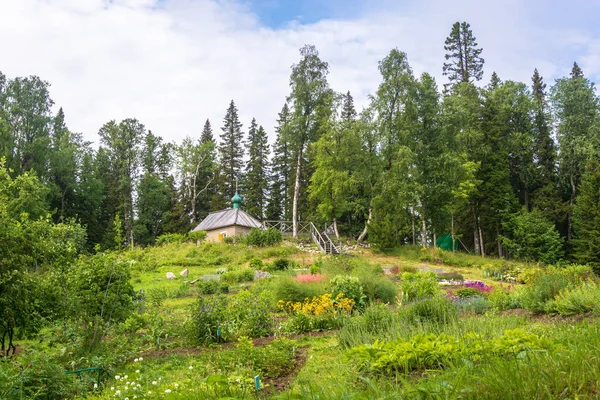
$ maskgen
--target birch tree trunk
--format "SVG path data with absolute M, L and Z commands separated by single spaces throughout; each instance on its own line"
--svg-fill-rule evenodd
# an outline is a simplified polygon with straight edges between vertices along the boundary
M 298 238 L 298 226 L 297 215 L 300 186 L 300 177 L 302 157 L 302 149 L 300 149 L 298 153 L 296 172 L 295 180 L 293 201 L 292 210 L 293 237 L 296 239 Z

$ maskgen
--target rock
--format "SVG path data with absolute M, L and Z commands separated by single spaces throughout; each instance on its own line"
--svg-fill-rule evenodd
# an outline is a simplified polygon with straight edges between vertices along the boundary
M 189 271 L 187 268 L 185 269 L 184 270 L 180 272 L 180 276 L 185 277 L 187 277 L 189 273 Z
M 167 272 L 166 274 L 166 278 L 170 280 L 175 279 L 176 279 L 176 278 L 175 274 L 171 272 Z
M 257 280 L 267 278 L 271 276 L 272 275 L 268 272 L 260 270 L 256 270 L 254 273 L 254 280 Z

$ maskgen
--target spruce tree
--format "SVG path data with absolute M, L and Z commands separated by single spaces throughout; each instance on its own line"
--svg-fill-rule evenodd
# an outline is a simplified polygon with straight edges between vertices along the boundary
M 445 56 L 446 61 L 443 66 L 443 75 L 447 76 L 451 84 L 463 82 L 470 82 L 482 80 L 483 75 L 483 68 L 484 60 L 481 56 L 482 48 L 478 48 L 478 45 L 469 24 L 465 22 L 457 22 L 453 24 L 450 36 L 446 39 L 444 48 L 447 52 Z
M 248 137 L 246 145 L 249 157 L 245 172 L 245 208 L 251 215 L 262 220 L 267 203 L 268 177 L 268 164 L 269 150 L 268 139 L 265 131 L 262 126 L 257 127 L 256 121 L 253 117 L 248 133 Z
M 211 124 L 209 119 L 207 119 L 204 125 L 200 140 L 202 144 L 209 142 L 209 141 L 214 142 L 213 132 L 212 129 Z
M 570 74 L 571 78 L 583 78 L 583 73 L 582 69 L 578 66 L 577 62 L 574 62 L 573 65 L 572 70 Z
M 348 122 L 352 122 L 356 120 L 357 114 L 354 104 L 354 100 L 349 90 L 343 97 L 343 106 L 341 114 L 342 121 Z
M 533 116 L 532 130 L 535 138 L 534 149 L 536 180 L 535 188 L 532 194 L 532 207 L 540 210 L 544 217 L 558 225 L 560 221 L 560 215 L 562 211 L 562 201 L 558 193 L 556 163 L 557 154 L 554 141 L 551 136 L 551 125 L 549 111 L 546 96 L 546 84 L 536 68 L 532 78 Z
M 238 111 L 233 100 L 232 100 L 229 106 L 223 121 L 222 134 L 220 135 L 219 154 L 219 161 L 222 177 L 220 194 L 224 201 L 234 195 L 237 180 L 242 181 L 242 175 L 244 151 L 243 144 L 243 133 L 241 130 L 242 125 L 239 120 Z
M 588 165 L 581 181 L 579 194 L 574 207 L 573 223 L 574 232 L 573 245 L 576 260 L 581 263 L 590 265 L 594 268 L 596 272 L 600 272 L 600 168 L 597 160 L 593 160 Z
M 271 164 L 271 171 L 269 189 L 269 199 L 265 217 L 270 220 L 291 219 L 290 210 L 291 210 L 290 201 L 291 196 L 290 189 L 293 185 L 291 182 L 291 150 L 289 142 L 291 114 L 287 103 L 285 103 L 281 111 L 278 115 L 276 131 L 276 139 L 273 145 L 273 158 Z

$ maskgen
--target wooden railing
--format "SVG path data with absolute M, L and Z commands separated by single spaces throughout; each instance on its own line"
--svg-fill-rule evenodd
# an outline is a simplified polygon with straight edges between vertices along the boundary
M 299 236 L 310 236 L 313 242 L 318 246 L 320 250 L 327 254 L 341 254 L 341 243 L 337 246 L 327 233 L 327 228 L 322 232 L 311 222 L 305 222 L 299 221 L 297 224 Z M 285 236 L 289 236 L 293 234 L 293 221 L 263 221 L 263 229 L 275 229 L 280 231 Z

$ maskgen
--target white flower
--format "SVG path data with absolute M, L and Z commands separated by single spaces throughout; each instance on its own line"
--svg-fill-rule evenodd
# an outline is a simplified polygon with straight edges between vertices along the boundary
M 139 374 L 140 372 L 140 370 L 136 370 L 135 372 Z
M 118 389 L 115 393 L 115 395 L 120 395 L 121 393 L 120 389 L 119 391 Z
M 126 381 L 126 385 L 129 385 L 130 384 L 129 380 L 127 383 Z
M 128 375 L 126 375 L 122 378 L 125 379 L 129 378 L 128 377 Z
M 129 400 L 128 396 L 127 398 L 126 396 L 124 400 Z
M 141 356 L 139 359 L 140 362 L 144 360 L 143 359 Z
M 157 381 L 152 381 L 152 385 L 157 385 Z
M 139 362 L 139 359 L 137 358 L 135 359 L 134 360 L 135 363 Z
M 179 386 L 178 383 L 176 383 L 173 385 L 177 388 Z
M 152 393 L 152 391 L 148 391 L 148 395 L 151 395 Z
M 193 366 L 190 365 L 189 368 L 191 370 L 193 370 Z
M 170 389 L 166 389 L 165 392 L 166 393 L 171 393 L 171 390 Z
M 96 389 L 98 388 L 98 384 L 96 383 L 94 383 L 94 387 L 93 385 L 94 389 Z
M 114 385 L 112 388 L 111 386 L 111 391 L 114 391 L 115 390 Z
M 138 387 L 142 386 L 138 383 L 137 386 Z

